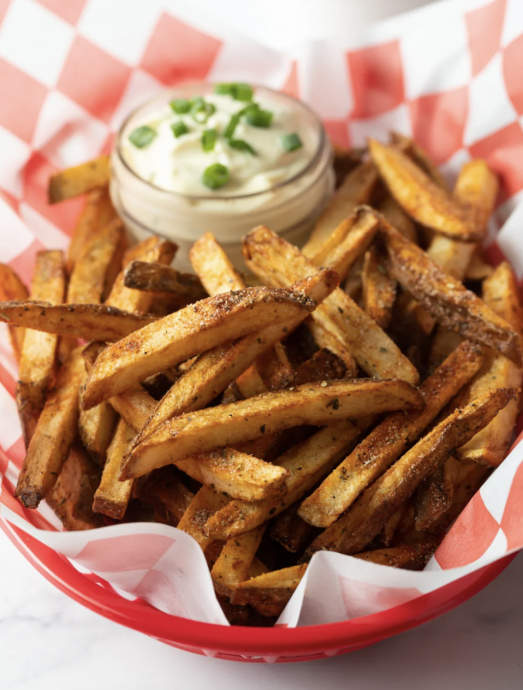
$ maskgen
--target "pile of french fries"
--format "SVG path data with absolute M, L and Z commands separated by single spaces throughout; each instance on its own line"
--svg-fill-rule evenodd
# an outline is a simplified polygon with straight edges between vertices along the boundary
M 483 258 L 481 245 L 498 192 L 497 178 L 481 159 L 464 164 L 452 193 L 427 155 L 412 141 L 394 133 L 388 145 L 370 139 L 367 151 L 335 151 L 339 186 L 301 251 L 264 226 L 255 228 L 242 241 L 250 288 L 210 232 L 199 239 L 189 252 L 194 274 L 184 274 L 171 266 L 177 246 L 156 236 L 130 248 L 108 196 L 109 165 L 106 157 L 57 174 L 49 182 L 50 203 L 85 193 L 86 201 L 66 257 L 61 251 L 40 251 L 29 290 L 8 266 L 2 265 L 0 319 L 8 324 L 20 372 L 16 395 L 27 451 L 15 494 L 27 508 L 36 508 L 44 498 L 68 530 L 83 530 L 118 521 L 151 520 L 175 526 L 193 536 L 206 556 L 218 597 L 231 623 L 268 626 L 279 615 L 302 578 L 312 555 L 323 548 L 391 567 L 422 569 L 475 491 L 506 456 L 518 413 L 523 372 L 521 340 L 523 317 L 516 278 L 507 262 L 493 269 Z

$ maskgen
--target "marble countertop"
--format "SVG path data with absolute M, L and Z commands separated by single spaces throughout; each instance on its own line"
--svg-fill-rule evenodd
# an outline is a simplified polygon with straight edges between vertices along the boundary
M 0 690 L 105 690 L 111 688 L 134 690 L 158 687 L 162 689 L 263 690 L 270 684 L 271 689 L 330 690 L 345 688 L 352 690 L 439 690 L 444 687 L 465 690 L 515 690 L 523 686 L 523 554 L 517 557 L 501 576 L 473 599 L 437 620 L 353 654 L 318 662 L 282 665 L 254 665 L 225 662 L 182 652 L 98 616 L 65 596 L 35 571 L 4 535 L 0 532 Z

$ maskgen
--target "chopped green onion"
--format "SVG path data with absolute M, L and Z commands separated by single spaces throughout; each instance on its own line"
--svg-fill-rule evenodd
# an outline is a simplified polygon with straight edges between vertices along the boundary
M 280 137 L 280 142 L 282 147 L 285 151 L 290 152 L 297 150 L 303 146 L 302 140 L 297 133 L 290 133 Z
M 245 141 L 240 139 L 231 139 L 227 142 L 231 148 L 241 151 L 245 151 L 253 155 L 257 155 L 255 151 L 252 146 Z
M 241 114 L 237 113 L 232 116 L 223 133 L 223 135 L 227 140 L 233 137 L 236 128 L 239 123 L 240 119 L 240 115 Z
M 215 163 L 207 167 L 204 171 L 202 177 L 202 181 L 204 185 L 213 190 L 219 189 L 226 184 L 229 178 L 229 171 L 227 167 L 219 163 Z
M 216 94 L 225 95 L 230 96 L 236 100 L 244 102 L 248 102 L 252 100 L 253 96 L 253 89 L 249 84 L 241 83 L 222 83 L 220 84 L 216 84 L 214 90 Z
M 205 152 L 210 152 L 214 150 L 215 146 L 218 136 L 218 132 L 214 129 L 207 129 L 203 132 L 201 140 L 202 147 Z
M 176 113 L 179 114 L 185 114 L 189 112 L 191 108 L 191 102 L 186 99 L 176 99 L 170 102 L 171 109 Z
M 150 127 L 146 125 L 137 128 L 130 133 L 129 139 L 132 144 L 138 148 L 143 148 L 149 145 L 153 140 L 156 136 L 156 131 Z
M 192 105 L 190 113 L 194 120 L 199 124 L 205 124 L 209 118 L 216 110 L 215 106 L 211 103 L 205 102 L 203 99 L 199 98 L 195 100 L 193 105 Z
M 188 133 L 190 131 L 189 130 L 185 123 L 181 120 L 179 120 L 171 125 L 171 128 L 175 137 L 178 138 L 183 135 Z
M 258 105 L 257 107 L 250 107 L 246 109 L 245 114 L 245 118 L 248 124 L 255 127 L 266 128 L 270 126 L 273 118 L 273 113 L 269 111 L 260 109 Z

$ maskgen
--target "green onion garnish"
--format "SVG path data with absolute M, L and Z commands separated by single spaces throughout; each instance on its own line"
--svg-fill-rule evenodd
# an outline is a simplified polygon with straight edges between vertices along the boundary
M 130 133 L 129 139 L 132 144 L 138 148 L 143 148 L 149 145 L 153 140 L 156 136 L 156 131 L 150 127 L 146 125 L 137 128 Z
M 188 133 L 190 131 L 189 130 L 185 123 L 181 120 L 180 120 L 172 124 L 171 123 L 171 128 L 175 137 L 178 138 L 183 135 Z
M 230 96 L 236 100 L 244 102 L 248 102 L 252 100 L 253 96 L 253 89 L 249 84 L 243 83 L 223 83 L 219 84 L 216 84 L 214 90 L 216 94 L 225 95 Z
M 200 96 L 199 98 L 194 100 L 190 113 L 193 118 L 197 123 L 201 124 L 205 124 L 208 120 L 211 115 L 215 112 L 216 108 L 212 103 L 205 102 Z
M 273 114 L 272 112 L 265 110 L 259 109 L 259 107 L 248 107 L 245 112 L 245 118 L 248 124 L 255 127 L 267 128 L 271 125 Z
M 191 108 L 191 104 L 189 100 L 185 99 L 176 99 L 170 102 L 170 106 L 173 111 L 178 114 L 185 114 L 189 112 Z
M 297 150 L 303 146 L 302 140 L 297 133 L 290 133 L 280 137 L 280 142 L 282 147 L 285 151 L 290 152 Z
M 219 189 L 226 184 L 229 178 L 229 171 L 227 167 L 219 163 L 215 163 L 207 167 L 204 171 L 202 177 L 202 181 L 204 185 L 213 190 Z
M 241 151 L 245 151 L 253 155 L 257 155 L 255 151 L 252 146 L 245 141 L 240 139 L 231 139 L 227 142 L 231 148 Z
M 205 152 L 210 152 L 214 150 L 215 146 L 218 136 L 218 132 L 214 129 L 207 129 L 203 132 L 201 140 L 202 147 Z
M 240 120 L 240 115 L 241 114 L 237 113 L 232 116 L 223 133 L 223 136 L 227 139 L 231 139 L 234 134 L 234 132 Z

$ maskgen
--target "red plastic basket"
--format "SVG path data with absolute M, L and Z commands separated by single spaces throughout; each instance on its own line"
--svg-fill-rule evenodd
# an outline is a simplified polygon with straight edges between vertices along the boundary
M 74 600 L 105 617 L 177 648 L 194 653 L 233 661 L 263 663 L 283 663 L 315 660 L 346 654 L 422 624 L 454 608 L 474 595 L 496 578 L 508 566 L 515 554 L 500 560 L 438 590 L 384 612 L 340 623 L 294 628 L 259 628 L 229 627 L 196 622 L 164 613 L 139 600 L 130 601 L 121 596 L 106 582 L 95 576 L 81 573 L 65 558 L 18 528 L 0 519 L 0 525 L 12 542 L 32 565 L 50 582 Z

